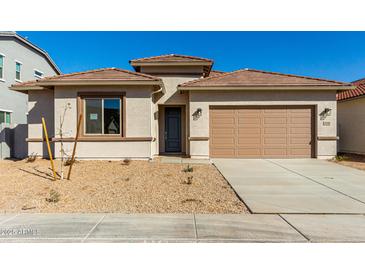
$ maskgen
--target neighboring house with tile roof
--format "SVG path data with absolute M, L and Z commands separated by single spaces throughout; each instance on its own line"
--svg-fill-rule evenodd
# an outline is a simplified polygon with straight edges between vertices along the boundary
M 344 152 L 361 154 L 365 154 L 365 78 L 352 82 L 355 87 L 355 89 L 340 91 L 337 95 L 338 109 L 337 113 L 338 117 L 339 138 L 339 151 Z
M 0 32 L 0 158 L 15 157 L 20 158 L 27 156 L 27 145 L 25 138 L 27 134 L 23 129 L 27 129 L 27 115 L 28 109 L 27 104 L 28 100 L 27 95 L 19 93 L 9 89 L 10 86 L 16 83 L 21 83 L 26 81 L 54 75 L 62 73 L 50 57 L 47 52 L 30 42 L 30 41 L 14 32 Z
M 75 137 L 78 117 L 83 116 L 80 136 L 76 154 L 78 159 L 95 159 L 152 158 L 161 154 L 178 155 L 186 155 L 193 158 L 212 158 L 216 157 L 239 158 L 330 158 L 337 154 L 337 138 L 336 93 L 341 90 L 347 90 L 353 88 L 351 84 L 336 81 L 249 69 L 245 69 L 232 72 L 223 72 L 212 70 L 213 60 L 206 58 L 173 54 L 130 60 L 135 72 L 113 68 L 109 68 L 44 78 L 25 83 L 14 85 L 12 89 L 29 95 L 29 112 L 30 118 L 28 142 L 29 152 L 47 157 L 41 125 L 41 117 L 45 116 L 50 133 L 54 155 L 59 158 L 60 138 L 57 133 L 61 113 L 66 105 L 72 106 L 66 114 L 64 127 L 66 150 L 71 151 Z

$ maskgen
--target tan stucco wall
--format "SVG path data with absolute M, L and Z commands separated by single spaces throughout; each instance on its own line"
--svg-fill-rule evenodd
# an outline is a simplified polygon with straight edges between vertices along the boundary
M 45 91 L 29 91 L 28 98 L 28 138 L 42 138 L 44 137 L 41 118 L 44 117 L 46 122 L 47 129 L 49 137 L 53 137 L 54 131 L 54 93 L 50 90 Z M 36 154 L 38 156 L 44 157 L 48 157 L 48 153 L 47 148 L 45 144 L 40 142 L 28 142 L 28 155 Z M 51 148 L 54 154 L 54 148 L 52 143 Z
M 188 92 L 182 92 L 177 91 L 177 86 L 182 83 L 197 79 L 202 77 L 204 71 L 203 66 L 199 65 L 173 66 L 168 65 L 164 66 L 141 66 L 141 72 L 153 75 L 162 79 L 164 86 L 165 94 L 157 94 L 153 95 L 152 108 L 153 117 L 152 118 L 152 131 L 157 137 L 157 141 L 153 143 L 151 147 L 152 155 L 157 155 L 165 152 L 164 145 L 164 108 L 160 107 L 165 105 L 176 106 L 184 106 L 186 112 L 182 114 L 182 126 L 184 127 L 182 130 L 182 152 L 184 153 L 189 151 L 189 142 L 186 140 L 189 135 L 189 107 Z
M 164 66 L 155 66 L 149 65 L 151 66 L 145 66 L 141 67 L 141 72 L 143 73 L 156 75 L 169 74 L 175 73 L 177 75 L 202 75 L 204 71 L 202 66 L 193 66 L 189 65 L 179 66 L 174 66 L 170 65 Z
M 351 100 L 343 101 L 338 101 L 337 112 L 338 117 L 339 137 L 339 152 L 347 152 L 354 153 L 365 154 L 365 96 L 357 98 Z
M 315 105 L 316 119 L 315 137 L 319 136 L 324 137 L 332 137 L 336 136 L 337 129 L 336 124 L 336 91 L 326 91 L 314 90 L 298 91 L 290 90 L 286 91 L 268 90 L 264 91 L 254 90 L 248 91 L 190 91 L 190 137 L 209 137 L 209 106 L 218 105 L 302 105 Z M 316 154 L 318 158 L 329 158 L 336 155 L 336 141 L 316 141 Z M 209 158 L 209 140 L 205 141 L 190 141 L 190 155 L 194 158 Z M 321 120 L 319 114 L 325 108 L 331 108 L 333 113 L 324 120 Z M 194 121 L 192 115 L 198 108 L 202 108 L 202 116 L 198 119 Z M 330 126 L 325 126 L 322 122 L 329 122 Z
M 188 150 L 188 144 L 187 139 L 189 128 L 189 111 L 188 113 L 189 96 L 188 92 L 181 92 L 176 89 L 179 84 L 200 78 L 200 75 L 155 75 L 161 78 L 164 84 L 165 90 L 165 94 L 162 95 L 156 94 L 154 98 L 155 105 L 155 109 L 158 113 L 157 116 L 158 118 L 155 122 L 154 126 L 158 134 L 157 142 L 155 150 L 156 154 L 165 152 L 164 145 L 164 110 L 163 106 L 183 106 L 182 117 L 182 153 L 186 153 Z
M 78 87 L 66 86 L 64 87 L 56 87 L 54 91 L 54 98 L 49 96 L 44 95 L 35 97 L 34 101 L 42 102 L 42 107 L 52 114 L 54 105 L 54 115 L 48 120 L 50 136 L 58 137 L 61 116 L 64 110 L 65 105 L 70 104 L 71 109 L 67 110 L 63 127 L 64 137 L 75 137 L 77 124 L 77 92 L 126 92 L 126 137 L 156 137 L 156 133 L 151 126 L 151 122 L 153 118 L 151 97 L 152 87 L 146 86 L 126 86 L 122 87 L 102 86 Z M 83 142 L 79 141 L 75 157 L 82 158 L 150 158 L 152 155 L 153 142 L 149 141 L 127 141 L 105 142 Z M 39 138 L 42 136 L 39 128 L 31 128 L 30 133 L 30 137 Z M 60 157 L 60 143 L 56 141 L 54 150 L 55 158 Z M 71 154 L 73 143 L 64 142 L 66 154 Z M 30 112 L 30 117 L 37 117 L 37 113 L 31 114 Z M 33 145 L 38 147 L 43 145 L 39 142 Z

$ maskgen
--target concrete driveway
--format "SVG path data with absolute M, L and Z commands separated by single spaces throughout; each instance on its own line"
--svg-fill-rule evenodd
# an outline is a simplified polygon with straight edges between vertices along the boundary
M 365 172 L 333 163 L 324 160 L 310 159 L 272 159 L 268 160 L 260 159 L 214 159 L 213 162 L 218 169 L 253 213 L 302 213 L 361 214 L 365 213 Z

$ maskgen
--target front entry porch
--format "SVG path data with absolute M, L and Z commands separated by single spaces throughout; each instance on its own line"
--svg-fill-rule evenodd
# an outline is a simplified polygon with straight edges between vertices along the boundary
M 160 105 L 159 108 L 159 152 L 160 155 L 170 155 L 187 156 L 187 140 L 186 136 L 187 128 L 186 109 L 185 105 Z

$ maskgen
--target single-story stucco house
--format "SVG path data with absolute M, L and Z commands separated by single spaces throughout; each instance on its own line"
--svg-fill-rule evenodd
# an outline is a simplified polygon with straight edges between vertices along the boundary
M 339 151 L 342 152 L 360 154 L 365 154 L 365 78 L 352 82 L 356 89 L 342 91 L 337 94 L 338 108 L 339 140 Z
M 60 158 L 59 124 L 66 105 L 71 107 L 66 111 L 63 129 L 66 150 L 71 152 L 76 131 L 78 116 L 83 113 L 82 127 L 76 154 L 78 159 L 143 158 L 147 159 L 164 154 L 182 154 L 194 158 L 226 157 L 232 158 L 329 158 L 337 154 L 337 129 L 336 92 L 351 89 L 351 84 L 342 82 L 249 69 L 244 69 L 225 73 L 212 70 L 213 60 L 197 57 L 172 54 L 131 60 L 130 63 L 135 72 L 114 68 L 110 68 L 60 75 L 14 85 L 12 89 L 29 94 L 29 153 L 47 157 L 47 152 L 42 131 L 41 116 L 45 117 L 52 143 L 55 156 Z

